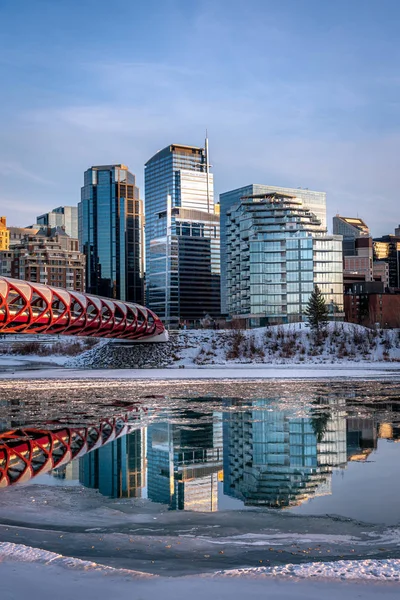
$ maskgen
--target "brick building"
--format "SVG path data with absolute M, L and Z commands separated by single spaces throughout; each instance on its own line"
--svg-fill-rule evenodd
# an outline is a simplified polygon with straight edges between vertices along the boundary
M 382 328 L 400 328 L 400 290 L 397 290 L 392 293 L 378 293 L 367 288 L 361 284 L 355 284 L 353 288 L 353 293 L 345 293 L 344 298 L 345 320 L 349 322 L 363 325 L 369 327 L 373 327 L 377 325 Z M 372 285 L 378 285 L 373 282 Z
M 85 292 L 85 257 L 79 250 L 79 243 L 77 239 L 71 238 L 61 229 L 49 230 L 44 229 L 33 235 L 25 235 L 18 245 L 14 246 L 7 252 L 0 253 L 0 271 L 2 275 L 61 288 Z

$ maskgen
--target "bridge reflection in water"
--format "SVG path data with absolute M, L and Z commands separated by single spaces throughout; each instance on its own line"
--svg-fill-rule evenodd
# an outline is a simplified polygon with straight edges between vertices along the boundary
M 19 429 L 0 434 L 0 487 L 23 482 L 46 472 L 58 477 L 68 477 L 68 463 L 74 459 L 80 459 L 74 474 L 80 483 L 113 498 L 140 497 L 167 505 L 171 510 L 215 511 L 233 502 L 233 507 L 253 506 L 283 509 L 301 505 L 307 500 L 332 493 L 332 473 L 346 468 L 348 461 L 365 461 L 377 447 L 378 439 L 400 440 L 400 427 L 385 420 L 387 412 L 372 412 L 362 418 L 346 414 L 346 400 L 335 397 L 332 404 L 316 401 L 304 417 L 287 410 L 270 410 L 271 403 L 277 398 L 251 401 L 244 406 L 238 401 L 220 399 L 220 411 L 196 413 L 190 410 L 180 411 L 180 420 L 156 422 L 160 415 L 150 414 L 140 405 L 125 415 L 101 420 L 98 424 L 79 428 Z M 397 411 L 399 407 L 395 404 L 385 410 Z

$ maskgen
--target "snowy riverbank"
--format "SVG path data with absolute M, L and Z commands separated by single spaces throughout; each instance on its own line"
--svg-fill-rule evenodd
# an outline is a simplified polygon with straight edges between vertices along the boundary
M 111 597 L 127 600 L 134 596 L 143 600 L 185 600 L 189 597 L 193 600 L 202 600 L 206 597 L 228 600 L 245 597 L 249 600 L 255 600 L 265 596 L 287 600 L 318 600 L 322 597 L 333 600 L 339 597 L 345 600 L 361 597 L 365 600 L 374 600 L 378 597 L 393 600 L 398 598 L 400 561 L 342 561 L 338 563 L 310 563 L 293 570 L 291 564 L 276 570 L 272 569 L 236 571 L 203 576 L 171 577 L 156 577 L 126 570 L 108 569 L 94 563 L 76 560 L 24 547 L 6 547 L 0 545 L 0 576 L 2 580 L 2 600 L 12 600 L 28 597 L 32 600 L 40 600 L 47 597 L 50 593 L 60 600 L 69 600 L 74 597 L 95 597 L 99 600 L 105 600 Z

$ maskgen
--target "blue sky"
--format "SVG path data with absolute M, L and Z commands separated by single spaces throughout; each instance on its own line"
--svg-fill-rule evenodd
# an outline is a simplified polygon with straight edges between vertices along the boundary
M 93 164 L 126 163 L 135 174 L 143 195 L 143 163 L 159 149 L 173 142 L 202 145 L 206 127 L 209 134 L 216 193 L 251 183 L 303 187 L 327 191 L 329 217 L 339 213 L 363 216 L 375 235 L 391 232 L 400 221 L 399 194 L 400 92 L 400 3 L 396 0 L 207 0 L 146 0 L 0 0 L 0 214 L 6 214 L 9 224 L 32 224 L 37 214 L 63 204 L 78 203 L 84 170 Z

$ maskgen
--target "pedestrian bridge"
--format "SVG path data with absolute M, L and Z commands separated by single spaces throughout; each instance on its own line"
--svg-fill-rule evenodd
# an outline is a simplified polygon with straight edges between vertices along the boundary
M 132 341 L 164 342 L 168 340 L 168 335 L 161 320 L 150 310 L 140 305 L 54 287 L 0 276 L 0 334 L 55 334 L 124 339 Z

